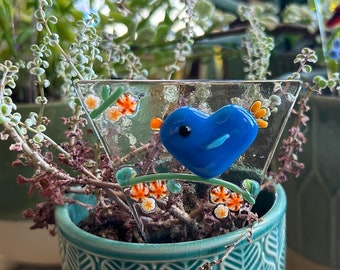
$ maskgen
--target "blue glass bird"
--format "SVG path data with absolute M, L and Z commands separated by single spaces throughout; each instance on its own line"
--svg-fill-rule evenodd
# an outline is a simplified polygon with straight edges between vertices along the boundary
M 193 173 L 203 178 L 212 178 L 220 175 L 230 167 L 249 147 L 253 142 L 257 135 L 258 131 L 258 126 L 255 118 L 249 111 L 237 105 L 230 104 L 223 107 L 210 115 L 203 112 L 190 106 L 180 107 L 167 116 L 161 125 L 160 130 L 160 137 L 163 144 L 168 151 L 170 153 Z

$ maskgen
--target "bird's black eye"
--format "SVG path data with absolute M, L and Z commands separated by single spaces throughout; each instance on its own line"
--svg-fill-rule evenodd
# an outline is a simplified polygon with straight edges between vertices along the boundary
M 191 132 L 191 128 L 188 126 L 184 125 L 180 127 L 179 130 L 179 134 L 184 137 L 185 137 L 189 136 Z

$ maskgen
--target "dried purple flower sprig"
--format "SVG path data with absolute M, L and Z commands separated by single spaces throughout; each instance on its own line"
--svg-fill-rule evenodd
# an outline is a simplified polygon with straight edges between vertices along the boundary
M 305 134 L 305 129 L 310 118 L 306 114 L 310 109 L 308 103 L 309 97 L 313 94 L 321 94 L 322 90 L 328 88 L 332 91 L 338 88 L 339 84 L 339 74 L 335 73 L 330 80 L 318 75 L 314 77 L 312 83 L 306 82 L 304 84 L 305 91 L 303 95 L 302 94 L 297 102 L 297 109 L 292 109 L 292 114 L 295 118 L 294 124 L 289 130 L 289 136 L 285 139 L 282 140 L 282 144 L 277 155 L 279 165 L 276 171 L 272 171 L 268 172 L 266 181 L 262 184 L 261 189 L 287 181 L 289 173 L 290 174 L 298 178 L 302 169 L 304 169 L 304 164 L 298 160 L 298 154 L 303 151 L 303 146 L 307 141 Z M 308 63 L 316 63 L 318 59 L 315 51 L 304 47 L 294 60 L 294 63 L 300 64 L 298 70 L 291 75 L 288 79 L 300 79 L 302 73 L 310 73 L 312 70 L 312 66 Z
M 18 176 L 17 181 L 20 184 L 27 184 L 30 186 L 28 195 L 32 196 L 35 192 L 46 201 L 38 204 L 36 209 L 29 209 L 23 213 L 26 218 L 33 218 L 35 223 L 31 228 L 42 228 L 54 223 L 53 212 L 55 206 L 70 202 L 79 204 L 85 207 L 91 207 L 65 196 L 70 192 L 81 192 L 87 194 L 93 193 L 96 189 L 115 189 L 120 188 L 118 184 L 107 180 L 103 181 L 104 178 L 110 178 L 112 168 L 108 165 L 111 163 L 98 153 L 98 158 L 95 158 L 97 154 L 97 149 L 93 149 L 83 138 L 83 133 L 80 126 L 86 126 L 86 119 L 80 118 L 75 121 L 74 116 L 69 119 L 65 119 L 65 123 L 70 125 L 66 135 L 67 141 L 57 147 L 61 151 L 58 155 L 58 160 L 54 160 L 52 152 L 56 145 L 51 143 L 47 136 L 43 134 L 43 139 L 37 143 L 29 137 L 18 132 L 18 126 L 13 124 L 13 114 L 8 114 L 9 120 L 3 124 L 2 138 L 9 136 L 15 141 L 10 148 L 19 152 L 18 157 L 12 164 L 16 167 L 20 165 L 29 166 L 34 168 L 35 172 L 33 176 L 28 178 L 21 175 Z M 64 170 L 62 165 L 67 165 L 70 169 L 79 172 L 74 176 Z M 122 209 L 129 211 L 127 204 L 121 204 Z M 101 170 L 101 176 L 96 175 L 97 170 Z M 82 185 L 82 189 L 77 187 Z M 117 196 L 117 201 L 121 203 Z

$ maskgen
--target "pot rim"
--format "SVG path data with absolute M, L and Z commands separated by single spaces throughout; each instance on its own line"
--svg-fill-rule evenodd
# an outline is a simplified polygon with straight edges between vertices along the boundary
M 99 237 L 84 231 L 74 224 L 69 214 L 69 208 L 67 204 L 56 208 L 55 213 L 55 219 L 59 234 L 74 245 L 81 249 L 85 250 L 90 253 L 94 253 L 94 251 L 104 257 L 114 257 L 126 260 L 136 261 L 136 259 L 140 261 L 171 261 L 199 257 L 207 257 L 216 254 L 225 252 L 225 246 L 233 243 L 245 234 L 248 227 L 244 228 L 219 236 L 193 241 L 173 243 L 162 243 L 158 244 L 152 243 L 148 244 L 134 243 L 117 241 Z M 253 242 L 260 237 L 270 232 L 284 217 L 286 209 L 286 196 L 282 185 L 275 185 L 275 198 L 273 204 L 269 211 L 260 219 L 264 220 L 256 223 L 253 228 L 252 235 Z M 248 243 L 246 238 L 237 245 L 239 247 Z

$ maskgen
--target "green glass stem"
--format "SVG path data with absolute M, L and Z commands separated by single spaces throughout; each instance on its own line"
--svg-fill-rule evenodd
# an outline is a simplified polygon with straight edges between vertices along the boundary
M 156 173 L 158 174 L 153 174 L 138 176 L 130 179 L 130 180 L 120 184 L 123 187 L 127 187 L 136 184 L 153 181 L 158 180 L 171 180 L 188 181 L 205 184 L 222 186 L 232 191 L 242 195 L 244 199 L 252 205 L 255 203 L 255 199 L 249 193 L 238 186 L 234 184 L 224 180 L 216 178 L 204 179 L 192 174 L 165 173 Z
M 96 118 L 103 112 L 120 97 L 124 92 L 124 88 L 120 86 L 115 90 L 113 94 L 108 97 L 97 109 L 93 110 L 90 114 L 91 119 L 95 119 Z

